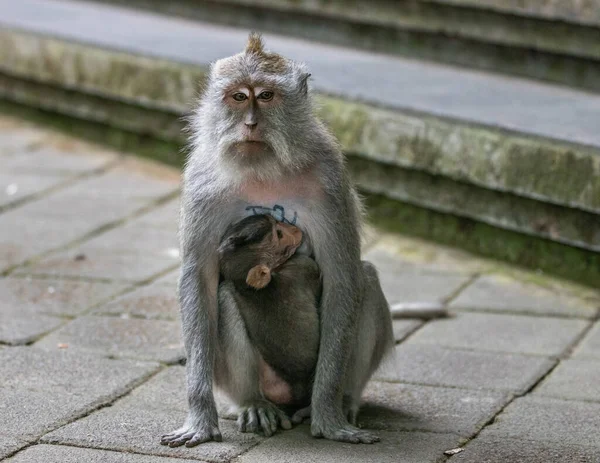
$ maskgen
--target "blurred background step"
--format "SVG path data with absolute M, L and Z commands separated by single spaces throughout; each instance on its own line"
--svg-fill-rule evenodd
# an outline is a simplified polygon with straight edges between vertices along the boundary
M 352 176 L 367 198 L 372 219 L 392 229 L 429 238 L 596 285 L 600 279 L 600 95 L 543 83 L 275 35 L 266 34 L 267 47 L 286 56 L 308 62 L 322 117 L 342 143 Z M 104 4 L 53 0 L 0 1 L 0 108 L 41 118 L 79 135 L 86 134 L 121 148 L 143 151 L 181 166 L 184 137 L 181 131 L 212 61 L 242 51 L 249 29 L 229 27 Z
M 466 67 L 524 76 L 600 92 L 600 0 L 369 0 L 169 0 L 95 0 L 101 2 L 125 5 L 208 22 L 252 29 L 356 48 L 442 62 Z

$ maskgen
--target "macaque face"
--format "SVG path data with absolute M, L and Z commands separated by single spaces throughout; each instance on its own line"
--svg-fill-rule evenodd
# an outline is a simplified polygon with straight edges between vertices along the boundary
M 283 103 L 282 95 L 275 85 L 265 82 L 256 84 L 244 83 L 233 85 L 224 91 L 223 102 L 228 116 L 229 126 L 225 135 L 225 146 L 222 154 L 233 160 L 241 166 L 253 166 L 277 156 L 280 151 L 287 152 L 287 146 L 282 135 L 278 129 L 282 125 L 277 122 L 278 111 Z
M 257 289 L 265 287 L 271 281 L 271 273 L 286 262 L 295 253 L 302 241 L 302 233 L 300 229 L 292 225 L 279 222 L 269 215 L 262 215 L 248 217 L 232 226 L 223 239 L 219 251 L 221 263 L 221 273 L 226 280 L 245 280 L 247 284 Z

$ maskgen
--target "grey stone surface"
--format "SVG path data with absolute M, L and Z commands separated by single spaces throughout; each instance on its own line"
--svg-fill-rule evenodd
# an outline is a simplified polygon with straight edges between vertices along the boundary
M 381 438 L 381 442 L 373 445 L 346 445 L 322 439 L 315 439 L 311 436 L 308 425 L 302 425 L 292 430 L 278 434 L 266 440 L 239 458 L 239 463 L 262 463 L 266 462 L 291 463 L 334 463 L 345 462 L 352 463 L 356 462 L 367 463 L 425 463 L 442 461 L 444 451 L 457 445 L 458 439 L 455 435 L 432 433 L 408 432 L 394 432 L 382 431 L 377 433 Z
M 0 433 L 0 459 L 4 458 L 12 454 L 18 450 L 28 445 L 28 442 L 12 437 L 5 436 Z
M 395 342 L 400 342 L 413 332 L 423 324 L 423 322 L 419 320 L 414 320 L 410 319 L 406 320 L 397 320 L 393 320 L 392 324 Z
M 97 149 L 90 149 L 90 146 L 76 141 L 66 141 L 58 142 L 47 136 L 43 145 L 31 151 L 15 153 L 11 156 L 4 156 L 0 159 L 0 163 L 6 167 L 6 171 L 16 175 L 36 175 L 42 182 L 54 178 L 63 178 L 96 170 L 108 166 L 117 159 L 116 155 L 106 152 L 102 152 Z
M 32 266 L 19 271 L 20 275 L 28 274 L 37 275 L 50 275 L 56 277 L 81 277 L 106 280 L 128 282 L 142 282 L 171 268 L 179 262 L 178 256 L 169 255 L 168 250 L 161 254 L 151 254 L 140 252 L 127 252 L 117 249 L 94 247 L 90 244 L 83 244 L 67 251 L 59 252 L 42 259 Z
M 382 287 L 390 304 L 398 302 L 443 302 L 468 281 L 468 277 L 449 273 L 425 273 L 416 271 L 399 258 L 380 249 L 375 249 L 363 255 L 364 259 L 369 261 L 377 267 Z
M 81 448 L 68 446 L 50 445 L 39 445 L 28 448 L 7 461 L 11 463 L 80 463 L 84 462 L 91 463 L 186 463 L 199 462 L 196 460 L 167 458 L 145 455 Z
M 169 230 L 163 228 L 153 227 L 146 223 L 141 223 L 136 219 L 124 225 L 108 231 L 91 239 L 81 246 L 81 250 L 84 252 L 88 249 L 92 250 L 117 251 L 126 252 L 129 254 L 142 254 L 155 255 L 161 257 L 168 257 L 173 259 L 174 264 L 178 263 L 179 249 L 176 226 Z
M 546 442 L 542 443 L 529 440 L 485 437 L 481 436 L 468 444 L 464 451 L 447 460 L 452 463 L 563 463 L 597 463 L 599 449 L 565 444 L 561 441 L 550 443 Z
M 462 437 L 470 437 L 480 430 L 486 422 L 493 418 L 510 399 L 510 395 L 502 392 L 480 391 L 452 388 L 444 388 L 416 385 L 379 382 L 370 382 L 363 395 L 363 403 L 359 416 L 359 423 L 363 428 L 394 431 L 425 431 L 456 434 Z
M 161 319 L 178 319 L 179 315 L 179 305 L 176 288 L 168 285 L 155 283 L 150 285 L 141 287 L 110 302 L 95 309 L 92 313 L 99 314 L 128 315 L 152 319 L 156 318 Z
M 50 353 L 26 346 L 0 350 L 0 430 L 0 436 L 30 441 L 37 439 L 44 433 L 63 425 L 118 397 L 152 374 L 158 368 L 158 364 L 132 361 L 110 360 L 80 353 L 76 355 L 64 351 Z
M 80 222 L 96 226 L 119 219 L 149 204 L 153 201 L 165 195 L 177 191 L 178 185 L 170 177 L 162 179 L 147 175 L 137 166 L 124 163 L 110 169 L 103 173 L 76 183 L 40 201 L 33 202 L 27 206 L 26 213 L 50 219 L 63 218 L 68 215 L 71 223 Z
M 52 279 L 39 279 L 27 277 L 23 278 L 10 278 L 0 279 L 0 313 L 13 307 L 36 309 L 39 313 L 63 316 L 77 316 L 93 306 L 111 298 L 125 289 L 127 285 L 109 283 Z
M 42 335 L 58 327 L 67 321 L 59 316 L 74 316 L 84 311 L 100 301 L 107 299 L 112 295 L 122 291 L 123 287 L 119 285 L 78 281 L 45 280 L 26 278 L 8 278 L 0 280 L 0 342 L 11 344 L 24 344 L 34 341 Z
M 81 223 L 71 223 L 69 227 L 65 227 L 65 222 L 57 220 L 49 220 L 24 211 L 30 203 L 17 209 L 6 212 L 0 215 L 0 272 L 42 253 L 65 244 L 90 230 Z
M 6 173 L 3 160 L 0 156 L 0 170 L 0 208 L 33 195 L 54 186 L 58 185 L 64 181 L 61 177 L 41 177 L 37 175 L 30 175 L 10 173 Z
M 560 295 L 535 285 L 521 283 L 507 277 L 486 275 L 480 278 L 466 288 L 451 304 L 451 308 L 498 311 L 514 313 L 522 313 L 541 314 L 591 318 L 595 317 L 598 312 L 598 307 L 579 299 Z
M 164 285 L 176 288 L 178 284 L 179 274 L 179 269 L 169 272 L 157 279 L 153 282 L 158 285 Z
M 389 358 L 374 375 L 374 379 L 389 381 L 396 381 L 437 386 L 444 386 L 474 389 L 492 389 L 522 393 L 529 389 L 535 383 L 554 365 L 553 361 L 544 358 L 521 355 L 485 352 L 476 352 L 446 349 L 435 346 L 412 343 L 408 342 L 397 346 Z
M 0 309 L 0 342 L 10 345 L 19 345 L 31 343 L 44 334 L 49 332 L 57 328 L 67 321 L 57 317 L 40 314 L 34 310 L 11 307 L 10 310 Z
M 308 62 L 314 75 L 319 76 L 314 86 L 321 91 L 394 107 L 407 108 L 437 115 L 505 128 L 553 138 L 562 137 L 577 143 L 600 146 L 600 135 L 596 125 L 600 112 L 600 96 L 513 78 L 497 76 L 418 61 L 323 45 L 316 47 L 309 42 L 268 35 L 267 39 L 270 47 L 287 56 Z M 222 27 L 175 18 L 93 4 L 58 1 L 39 3 L 32 0 L 13 1 L 2 0 L 2 25 L 94 44 L 99 46 L 191 63 L 207 64 L 222 57 L 238 53 L 247 39 L 247 30 Z M 103 24 L 111 24 L 111 34 L 105 34 Z M 514 110 L 514 101 L 519 101 L 519 111 Z
M 78 182 L 69 187 L 4 214 L 0 215 L 0 262 L 5 266 L 15 265 L 42 252 L 47 251 L 69 242 L 113 221 L 123 218 L 160 197 L 177 190 L 177 184 L 171 181 L 149 178 L 131 168 L 120 167 L 110 170 L 104 174 Z
M 460 313 L 451 318 L 432 321 L 425 326 L 411 337 L 410 342 L 430 344 L 455 348 L 482 351 L 491 351 L 513 353 L 535 354 L 549 356 L 557 356 L 563 353 L 571 344 L 575 342 L 590 323 L 586 321 L 544 317 L 537 317 L 514 315 L 467 313 Z
M 598 438 L 598 430 L 600 426 L 600 404 L 596 403 L 568 401 L 555 399 L 527 396 L 514 401 L 497 417 L 495 421 L 482 432 L 481 437 L 508 438 L 530 440 L 548 443 L 559 443 L 566 445 L 595 446 L 600 453 L 600 442 Z
M 575 350 L 574 357 L 579 358 L 596 358 L 600 359 L 600 322 L 596 321 L 592 329 L 588 332 L 584 338 Z
M 600 402 L 600 359 L 588 360 L 568 359 L 562 361 L 544 380 L 534 391 L 534 395 L 554 397 L 565 399 L 593 401 Z
M 22 154 L 33 150 L 40 145 L 44 137 L 44 132 L 32 127 L 27 127 L 20 123 L 17 123 L 14 119 L 4 118 L 0 122 L 0 155 L 4 158 L 1 162 L 5 162 L 6 158 L 17 153 Z
M 193 448 L 170 448 L 159 444 L 160 436 L 181 426 L 186 416 L 187 407 L 185 396 L 184 367 L 172 367 L 164 371 L 109 408 L 105 408 L 43 437 L 42 441 L 46 443 L 55 443 L 164 456 L 205 460 L 219 462 L 226 462 L 252 447 L 263 438 L 256 435 L 238 433 L 234 421 L 220 421 L 220 428 L 223 435 L 223 441 L 206 443 Z
M 154 360 L 171 363 L 179 361 L 183 358 L 183 347 L 180 331 L 180 323 L 172 321 L 133 319 L 114 317 L 82 316 L 47 336 L 37 343 L 36 347 L 52 350 L 56 350 L 59 345 L 66 344 L 69 350 L 77 352 L 92 352 L 115 357 L 129 357 L 148 360 Z

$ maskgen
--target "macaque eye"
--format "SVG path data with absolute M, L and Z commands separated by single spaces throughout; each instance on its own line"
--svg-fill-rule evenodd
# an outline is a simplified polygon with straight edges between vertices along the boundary
M 234 100 L 239 102 L 244 101 L 248 98 L 244 93 L 240 92 L 236 92 L 232 96 Z
M 282 231 L 278 229 L 277 231 L 277 235 L 278 239 L 282 239 L 283 235 Z
M 264 100 L 265 101 L 269 101 L 273 98 L 274 94 L 274 92 L 270 91 L 264 91 L 259 94 L 258 99 Z

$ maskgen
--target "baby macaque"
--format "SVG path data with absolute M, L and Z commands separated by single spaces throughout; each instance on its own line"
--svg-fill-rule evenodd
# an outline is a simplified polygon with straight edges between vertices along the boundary
M 220 304 L 227 304 L 233 301 L 245 324 L 249 339 L 260 355 L 258 362 L 260 389 L 265 398 L 278 405 L 306 406 L 310 401 L 314 371 L 316 366 L 319 346 L 319 321 L 318 310 L 321 287 L 320 271 L 315 261 L 307 256 L 295 253 L 302 242 L 302 233 L 298 227 L 279 222 L 269 215 L 256 215 L 245 218 L 228 229 L 219 247 L 220 271 L 223 281 L 219 288 Z

